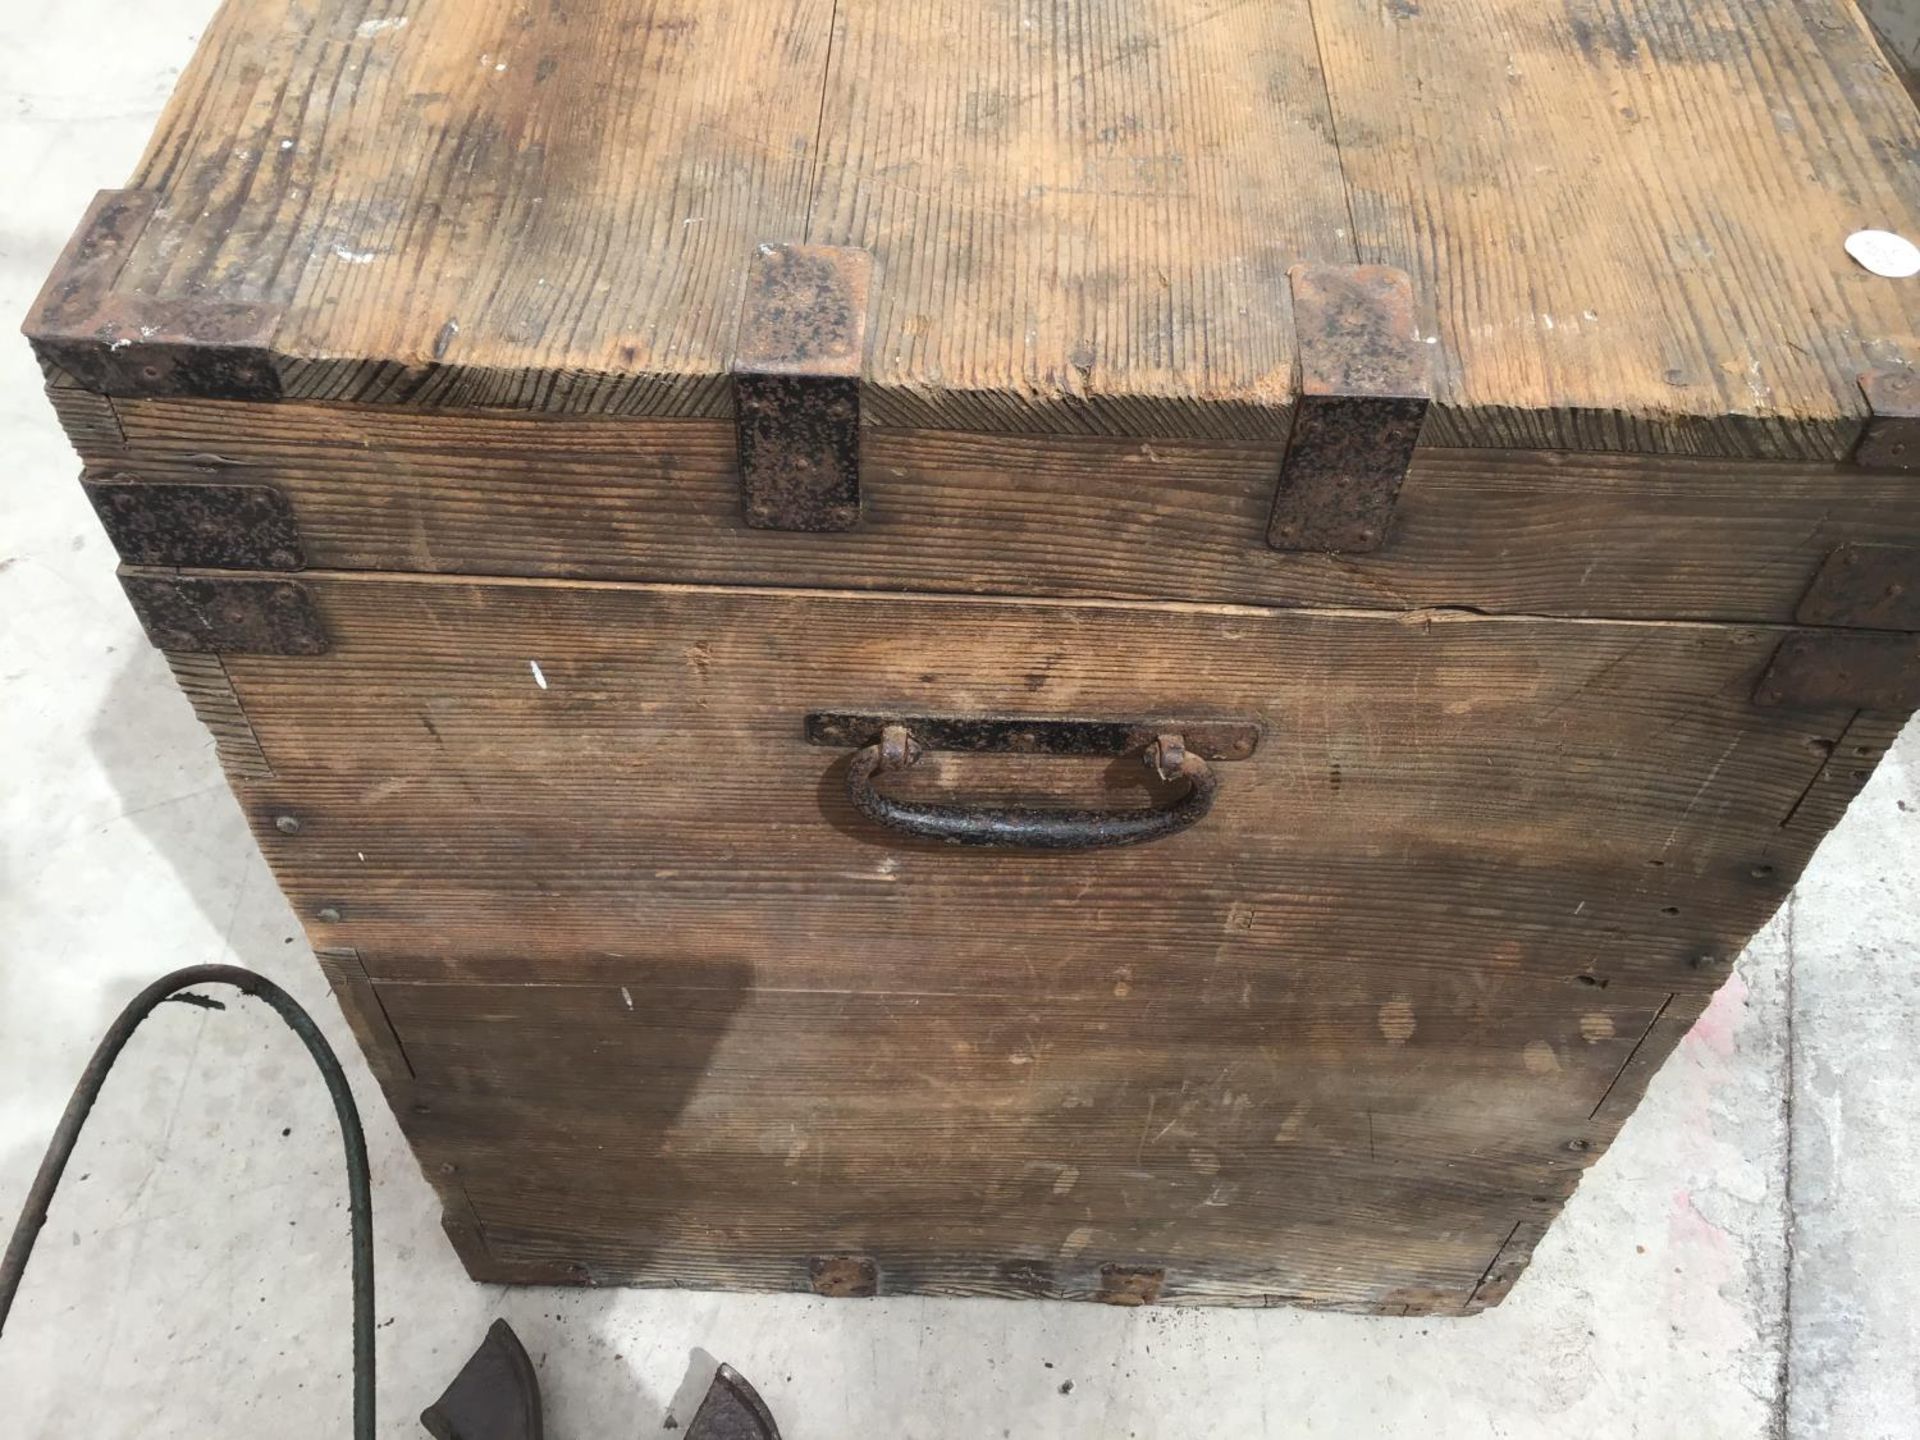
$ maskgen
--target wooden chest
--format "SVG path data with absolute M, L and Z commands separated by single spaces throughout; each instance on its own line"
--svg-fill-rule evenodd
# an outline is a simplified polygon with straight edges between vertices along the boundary
M 1870 274 L 1844 248 L 1863 227 L 1920 233 L 1920 120 L 1847 0 L 969 0 L 227 0 L 131 182 L 88 213 L 27 324 L 140 618 L 172 662 L 429 1178 L 467 1268 L 484 1280 L 1474 1311 L 1494 1302 L 1920 699 L 1920 281 Z

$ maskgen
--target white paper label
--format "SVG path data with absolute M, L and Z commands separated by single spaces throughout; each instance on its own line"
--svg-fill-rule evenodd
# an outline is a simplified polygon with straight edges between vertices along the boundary
M 1863 230 L 1852 233 L 1845 242 L 1846 251 L 1862 266 L 1876 275 L 1888 278 L 1905 278 L 1920 274 L 1920 248 L 1903 236 L 1883 230 Z

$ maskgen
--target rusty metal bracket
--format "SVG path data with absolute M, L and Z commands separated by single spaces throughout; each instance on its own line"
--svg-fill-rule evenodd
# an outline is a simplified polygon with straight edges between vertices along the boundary
M 156 483 L 135 480 L 121 474 L 103 478 L 82 475 L 83 486 L 119 556 L 128 564 L 198 568 L 294 571 L 305 567 L 304 550 L 290 502 L 271 486 L 249 484 Z
M 1909 367 L 1872 371 L 1860 377 L 1860 386 L 1868 404 L 1869 416 L 1856 443 L 1852 462 L 1862 468 L 1909 471 L 1920 468 L 1920 373 Z
M 1382 545 L 1425 418 L 1431 394 L 1427 352 L 1417 335 L 1410 277 L 1387 266 L 1297 265 L 1289 271 L 1298 362 L 1296 409 L 1269 522 L 1268 544 L 1279 551 L 1371 551 Z
M 110 190 L 97 194 L 34 303 L 24 328 L 44 366 L 87 389 L 114 396 L 187 396 L 243 400 L 277 400 L 282 388 L 269 351 L 284 311 L 278 306 L 205 300 L 164 300 L 115 291 L 116 280 L 156 209 L 159 197 L 148 191 Z
M 1147 749 L 1160 735 L 1176 732 L 1182 736 L 1187 750 L 1209 761 L 1237 761 L 1252 757 L 1260 737 L 1260 727 L 1252 722 L 1222 718 L 1097 720 L 1059 717 L 933 716 L 879 712 L 819 711 L 805 716 L 806 743 L 831 748 L 857 748 L 878 743 L 889 726 L 905 727 L 921 750 L 1059 756 L 1122 756 Z
M 1796 619 L 1803 624 L 1889 630 L 1920 630 L 1920 547 L 1847 543 L 1828 552 L 1797 606 Z
M 1920 547 L 1909 545 L 1836 545 L 1821 563 L 1792 617 L 1805 626 L 1856 626 L 1862 630 L 1920 630 Z
M 1776 649 L 1752 696 L 1755 704 L 1764 707 L 1819 708 L 1838 707 L 1899 713 L 1920 707 L 1920 635 L 1869 631 L 1799 632 L 1788 635 Z
M 439 1399 L 420 1414 L 421 1425 L 437 1440 L 542 1440 L 544 1429 L 541 1397 L 536 1372 L 520 1340 L 505 1320 L 495 1320 L 483 1341 Z
M 853 529 L 860 517 L 860 383 L 872 273 L 872 256 L 863 249 L 765 243 L 757 248 L 749 268 L 732 366 L 732 383 L 744 519 L 753 528 L 816 532 Z
M 195 653 L 314 656 L 326 653 L 331 646 L 325 623 L 309 587 L 296 580 L 246 576 L 195 576 L 137 572 L 121 567 L 120 580 L 150 641 L 159 649 Z

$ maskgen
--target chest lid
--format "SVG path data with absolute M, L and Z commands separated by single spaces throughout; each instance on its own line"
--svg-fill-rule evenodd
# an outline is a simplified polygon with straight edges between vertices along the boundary
M 1083 0 L 936 5 L 883 0 L 584 0 L 229 0 L 211 26 L 129 188 L 78 246 L 28 324 L 47 361 L 72 380 L 112 392 L 693 418 L 731 415 L 744 292 L 763 244 L 851 248 L 870 258 L 856 375 L 864 425 L 953 431 L 1284 441 L 1311 356 L 1303 354 L 1289 272 L 1299 265 L 1389 266 L 1410 276 L 1410 340 L 1427 348 L 1434 391 L 1426 444 L 1844 460 L 1872 411 L 1859 377 L 1905 367 L 1920 329 L 1920 287 L 1868 274 L 1843 249 L 1861 227 L 1920 232 L 1920 120 L 1847 0 L 1571 1 Z

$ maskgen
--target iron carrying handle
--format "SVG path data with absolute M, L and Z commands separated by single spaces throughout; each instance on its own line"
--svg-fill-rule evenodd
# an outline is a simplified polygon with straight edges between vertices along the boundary
M 1147 767 L 1164 780 L 1184 779 L 1187 788 L 1179 798 L 1165 805 L 1106 810 L 950 805 L 904 801 L 887 796 L 876 785 L 877 778 L 914 766 L 923 752 L 904 725 L 886 725 L 877 741 L 857 751 L 850 761 L 847 780 L 849 800 L 858 811 L 879 824 L 910 835 L 964 846 L 1064 850 L 1107 848 L 1155 840 L 1191 827 L 1208 814 L 1218 789 L 1218 779 L 1206 761 L 1187 749 L 1179 734 L 1157 735 L 1141 752 Z

